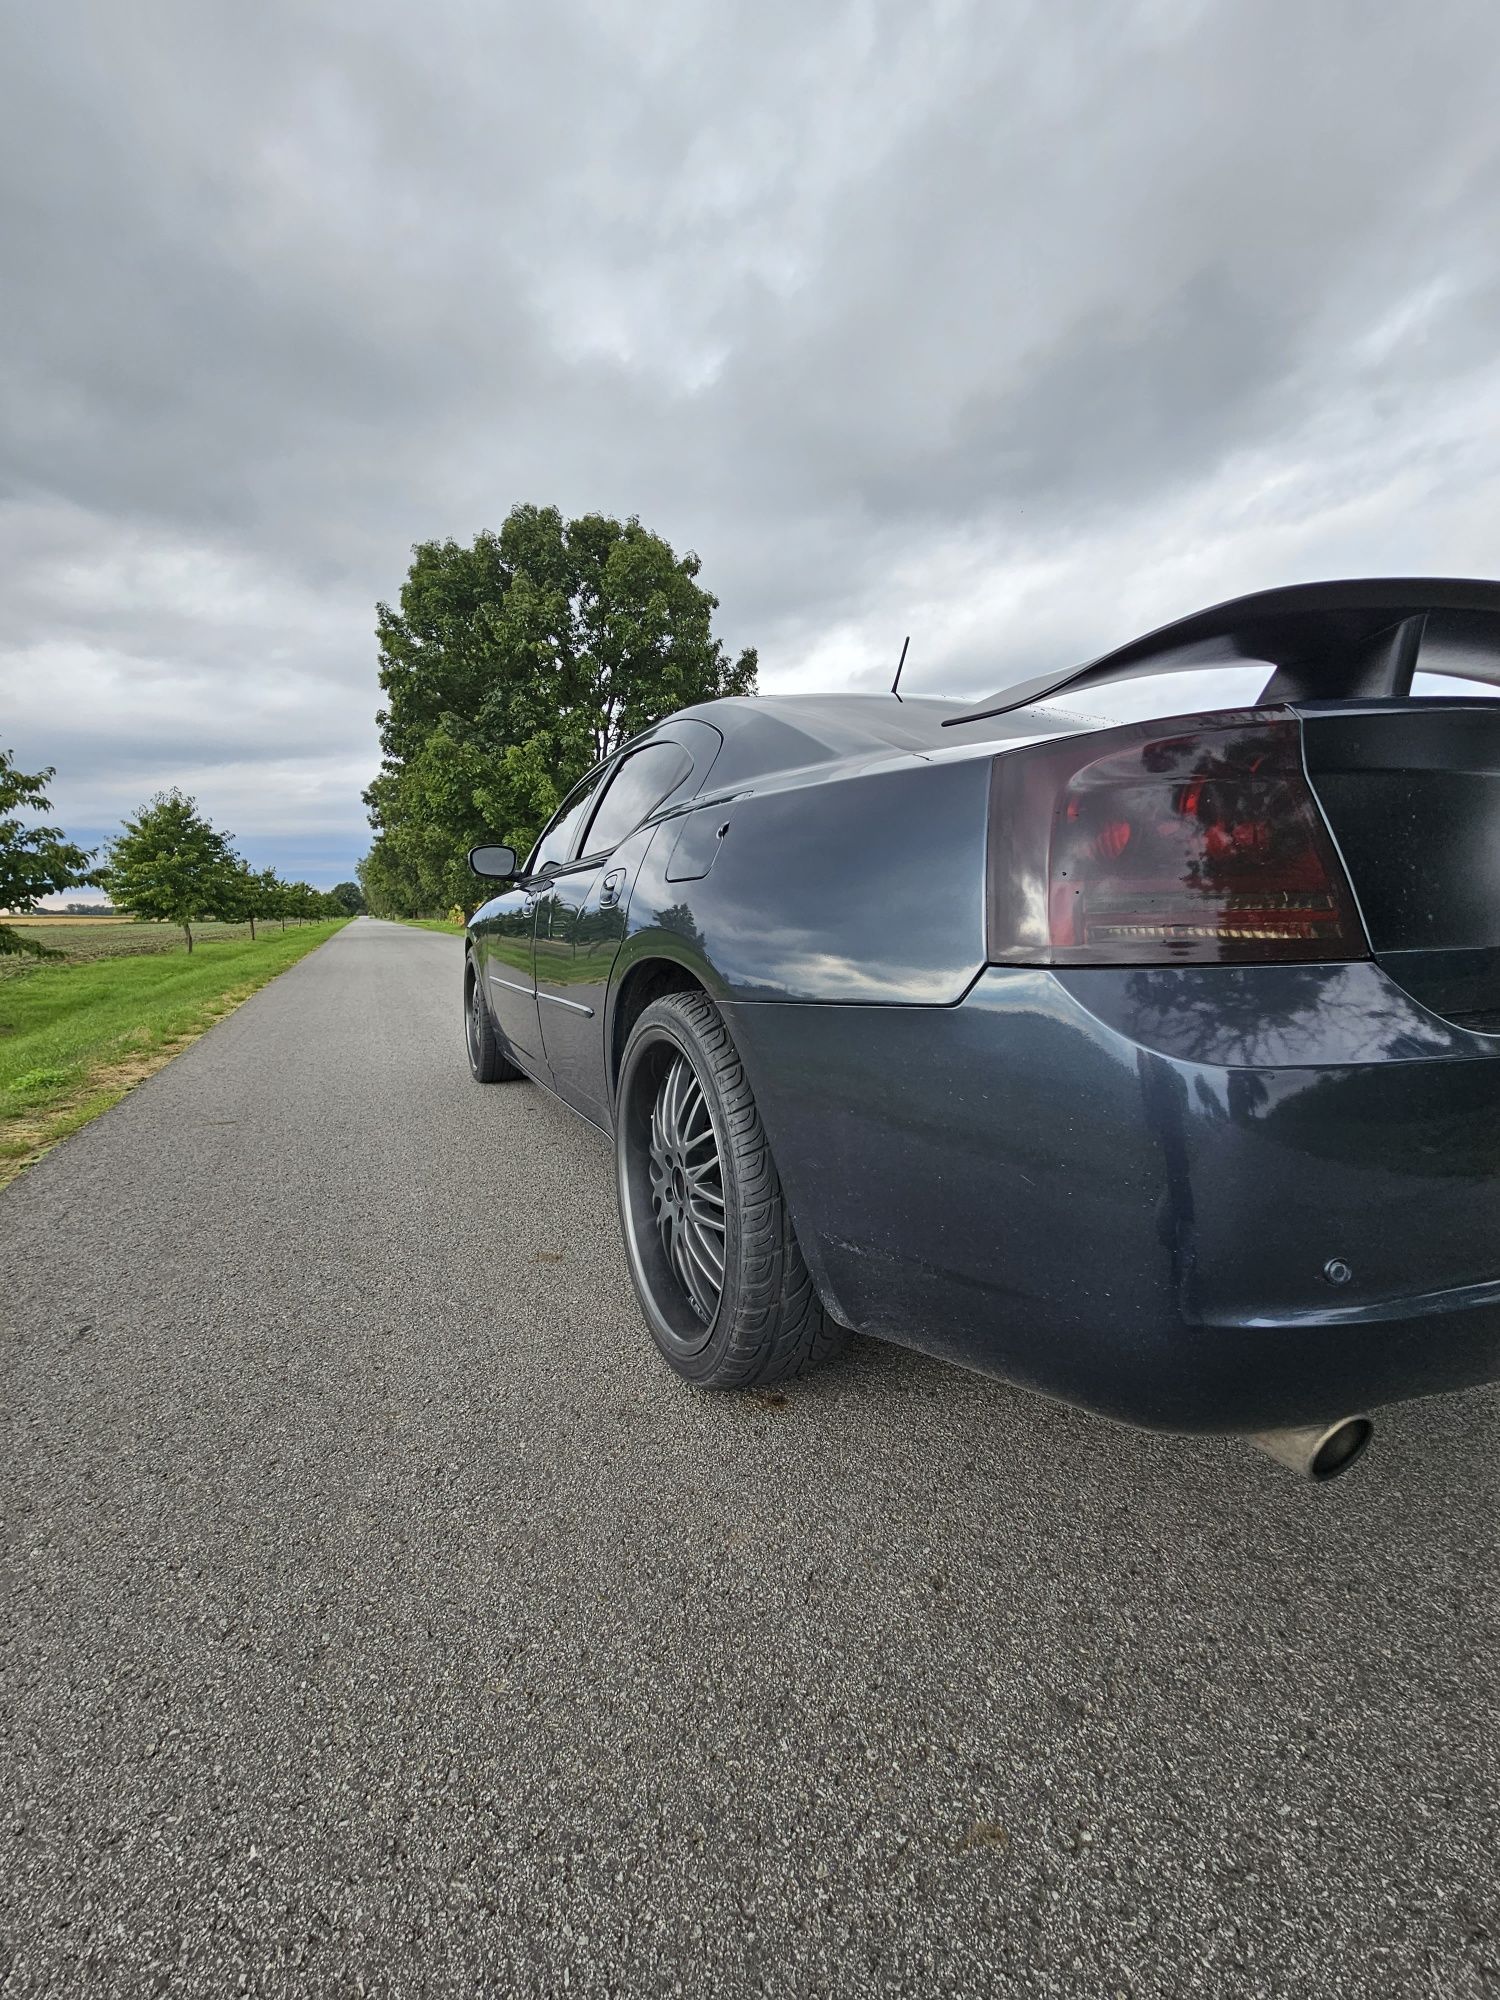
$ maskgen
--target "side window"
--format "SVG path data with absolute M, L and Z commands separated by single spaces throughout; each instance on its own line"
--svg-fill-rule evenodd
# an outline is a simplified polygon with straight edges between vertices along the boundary
M 602 772 L 595 772 L 586 777 L 567 798 L 559 812 L 544 831 L 528 863 L 526 872 L 533 875 L 558 868 L 567 862 L 580 824 L 597 792 Z
M 601 796 L 582 850 L 589 855 L 607 853 L 639 825 L 679 785 L 693 765 L 687 750 L 672 741 L 661 740 L 648 744 L 621 761 Z

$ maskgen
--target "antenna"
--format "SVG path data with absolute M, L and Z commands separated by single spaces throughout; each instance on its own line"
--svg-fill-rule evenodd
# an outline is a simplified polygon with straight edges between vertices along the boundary
M 891 691 L 898 701 L 902 700 L 899 694 L 899 683 L 910 641 L 910 635 L 907 635 L 903 642 L 901 653 Z

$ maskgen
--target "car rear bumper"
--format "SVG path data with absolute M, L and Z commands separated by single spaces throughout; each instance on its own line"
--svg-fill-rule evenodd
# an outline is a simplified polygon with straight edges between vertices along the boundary
M 725 1009 L 756 1090 L 802 1243 L 829 1306 L 852 1325 L 1126 1421 L 1172 1431 L 1244 1431 L 1330 1419 L 1357 1409 L 1500 1378 L 1500 1037 L 1467 1033 L 1425 1010 L 1372 963 L 1341 966 L 1056 972 L 990 967 L 952 1008 L 741 1003 Z

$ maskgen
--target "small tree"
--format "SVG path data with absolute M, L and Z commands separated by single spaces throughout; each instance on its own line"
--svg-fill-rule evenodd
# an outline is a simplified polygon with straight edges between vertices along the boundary
M 299 881 L 284 884 L 285 912 L 294 919 L 304 921 L 320 914 L 322 900 L 319 892 L 306 882 Z
M 240 857 L 232 855 L 207 912 L 225 923 L 248 922 L 252 942 L 256 936 L 256 919 L 264 913 L 262 878 Z
M 281 930 L 285 931 L 287 918 L 288 885 L 280 879 L 274 868 L 266 868 L 259 873 L 261 915 L 268 921 L 280 919 Z
M 16 811 L 36 812 L 50 809 L 45 787 L 54 774 L 51 768 L 29 775 L 16 770 L 11 753 L 0 750 L 0 912 L 21 916 L 34 910 L 40 897 L 87 881 L 91 854 L 64 839 L 61 828 L 46 826 L 24 826 Z M 0 954 L 28 953 L 42 958 L 60 955 L 0 921 Z
M 109 859 L 97 877 L 117 907 L 145 920 L 175 923 L 183 930 L 189 953 L 193 948 L 192 922 L 223 908 L 233 894 L 238 865 L 227 838 L 197 813 L 195 801 L 175 789 L 154 795 L 110 846 Z

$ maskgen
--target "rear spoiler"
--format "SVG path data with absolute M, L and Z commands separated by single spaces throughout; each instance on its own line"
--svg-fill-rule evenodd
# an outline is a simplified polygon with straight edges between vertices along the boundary
M 1260 661 L 1274 668 L 1261 699 L 1298 700 L 1409 695 L 1425 637 L 1441 638 L 1440 656 L 1420 661 L 1423 670 L 1500 685 L 1500 583 L 1484 580 L 1433 578 L 1337 580 L 1280 587 L 1233 599 L 1178 620 L 1080 666 L 1039 676 L 998 692 L 976 708 L 945 720 L 944 727 L 974 722 L 1042 701 L 1057 693 L 1139 675 Z

